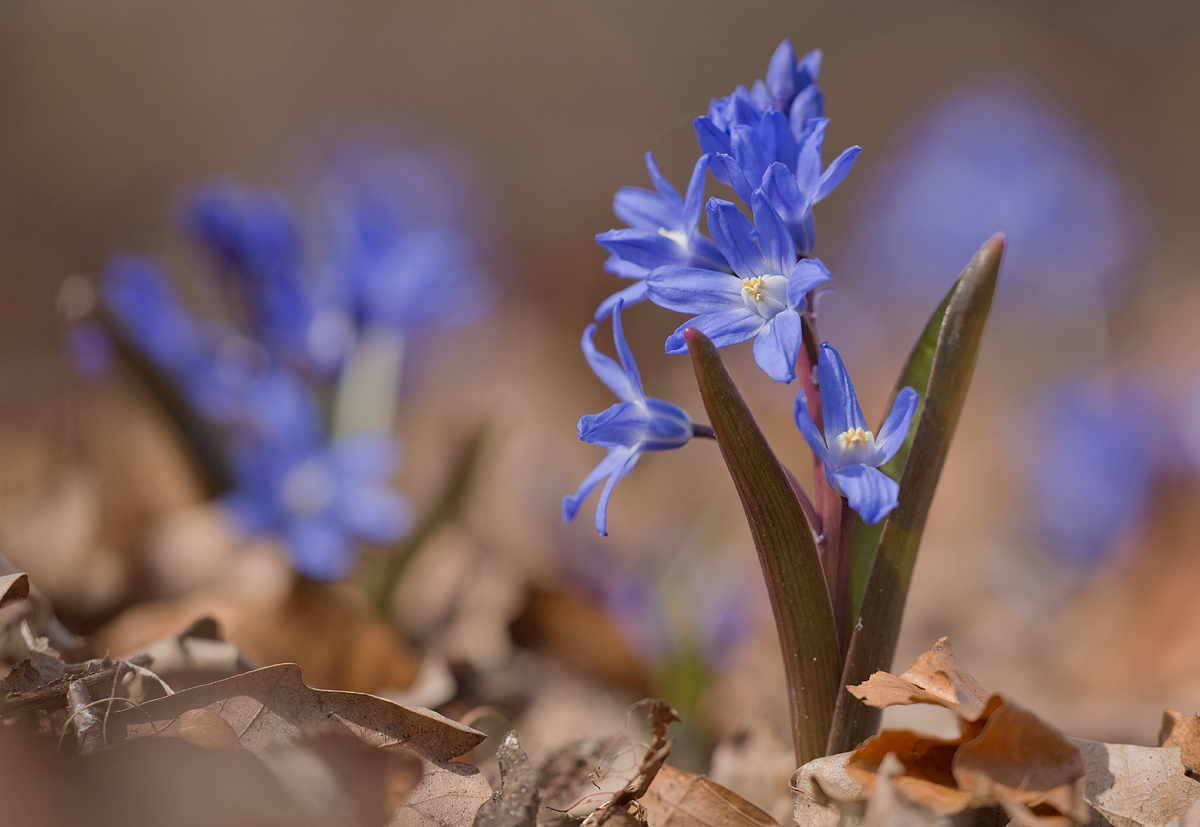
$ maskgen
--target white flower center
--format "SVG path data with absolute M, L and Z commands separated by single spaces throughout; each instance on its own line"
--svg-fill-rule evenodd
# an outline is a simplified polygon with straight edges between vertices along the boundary
M 837 452 L 839 456 L 839 465 L 843 467 L 856 464 L 870 464 L 873 460 L 875 452 L 874 436 L 871 431 L 857 427 L 845 431 L 836 438 L 835 442 Z
M 321 514 L 331 503 L 336 492 L 336 484 L 327 466 L 317 459 L 306 459 L 295 466 L 286 476 L 282 489 L 282 499 L 285 506 L 296 515 L 304 517 L 312 517 Z
M 685 250 L 690 249 L 686 233 L 680 230 L 673 231 L 669 231 L 665 228 L 659 228 L 657 233 L 675 242 L 681 248 Z
M 759 277 L 742 279 L 742 297 L 747 307 L 769 320 L 787 307 L 787 290 L 788 280 L 786 276 L 769 274 Z

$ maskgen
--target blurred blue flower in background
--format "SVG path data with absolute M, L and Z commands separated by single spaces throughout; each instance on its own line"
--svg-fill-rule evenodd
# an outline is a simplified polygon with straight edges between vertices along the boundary
M 1036 524 L 1049 552 L 1068 566 L 1084 569 L 1105 561 L 1122 534 L 1136 527 L 1147 509 L 1155 480 L 1168 469 L 1169 462 L 1159 443 L 1166 422 L 1150 388 L 1125 382 L 1115 390 L 1076 378 L 1045 394 L 1036 402 L 1026 458 Z
M 347 575 L 357 560 L 356 540 L 390 545 L 405 536 L 414 521 L 409 503 L 389 486 L 399 463 L 394 441 L 382 435 L 367 435 L 311 444 L 306 451 L 301 445 L 282 446 L 272 440 L 248 438 L 235 441 L 229 452 L 237 485 L 224 499 L 249 535 L 273 533 L 282 537 L 297 571 L 319 580 L 337 580 Z
M 620 363 L 599 352 L 593 343 L 598 326 L 594 323 L 586 328 L 580 345 L 593 372 L 621 401 L 600 413 L 582 417 L 578 422 L 579 439 L 607 448 L 607 455 L 585 478 L 575 493 L 562 498 L 563 521 L 573 520 L 581 504 L 600 483 L 606 479 L 597 507 L 595 525 L 599 535 L 607 536 L 607 505 L 614 487 L 636 465 L 643 451 L 668 450 L 684 446 L 695 434 L 691 418 L 682 408 L 658 399 L 645 397 L 637 366 L 623 333 L 621 317 L 622 303 L 618 301 L 612 313 L 613 336 Z
M 1112 303 L 1139 248 L 1142 212 L 1093 137 L 1053 103 L 1012 84 L 993 82 L 951 94 L 915 115 L 901 141 L 864 194 L 848 263 L 879 287 L 922 306 L 941 297 L 983 240 L 1002 229 L 1009 240 L 1000 291 L 1020 295 L 1025 311 L 1055 313 L 1095 308 L 1099 299 Z
M 440 158 L 378 146 L 352 145 L 320 174 L 318 221 L 305 232 L 291 204 L 277 192 L 222 178 L 189 191 L 182 200 L 181 222 L 206 259 L 203 272 L 224 299 L 224 317 L 201 317 L 188 309 L 166 271 L 135 255 L 114 256 L 102 274 L 101 295 L 117 332 L 177 387 L 189 406 L 220 433 L 232 486 L 222 498 L 249 534 L 271 533 L 282 538 L 299 572 L 324 581 L 344 577 L 357 558 L 357 541 L 388 545 L 402 539 L 412 524 L 411 506 L 389 486 L 400 452 L 392 435 L 404 338 L 430 325 L 457 325 L 477 318 L 489 307 L 490 289 L 477 261 L 479 252 L 461 168 Z M 99 354 L 95 328 L 80 320 L 70 334 L 73 350 Z

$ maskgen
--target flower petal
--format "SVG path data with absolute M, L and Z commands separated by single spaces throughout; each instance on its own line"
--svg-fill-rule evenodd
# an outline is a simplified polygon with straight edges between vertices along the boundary
M 797 58 L 790 39 L 785 38 L 776 49 L 770 60 L 766 74 L 766 84 L 771 94 L 771 102 L 777 109 L 782 108 L 789 103 L 797 92 L 796 80 Z
M 678 192 L 660 172 L 654 159 L 653 153 L 648 151 L 644 156 L 646 165 L 652 182 L 661 197 L 663 204 L 671 207 L 682 206 L 682 198 Z
M 564 523 L 572 521 L 576 515 L 581 504 L 599 484 L 601 480 L 613 472 L 625 459 L 624 452 L 619 449 L 610 449 L 605 457 L 587 475 L 573 495 L 564 496 L 562 503 L 562 511 Z
M 797 183 L 811 203 L 822 174 L 821 149 L 829 118 L 812 118 L 805 126 L 805 132 L 800 141 L 800 147 L 795 169 Z
M 766 260 L 767 267 L 774 273 L 788 275 L 796 265 L 796 254 L 793 240 L 787 227 L 762 190 L 755 190 L 752 203 L 755 228 L 761 253 Z
M 821 201 L 837 187 L 850 171 L 856 159 L 861 152 L 861 148 L 856 145 L 843 151 L 829 166 L 821 175 L 812 197 L 813 203 Z
M 806 124 L 813 119 L 823 115 L 824 107 L 823 94 L 819 86 L 814 83 L 801 91 L 792 102 L 789 113 L 789 122 L 793 135 L 798 139 L 803 134 Z M 795 158 L 791 163 L 795 164 Z
M 801 318 L 795 310 L 789 309 L 779 313 L 764 326 L 756 338 L 753 348 L 755 359 L 759 366 L 774 380 L 783 383 L 789 383 L 796 377 L 795 366 L 801 345 Z
M 765 320 L 757 313 L 743 306 L 739 309 L 702 315 L 692 319 L 682 325 L 666 340 L 666 352 L 670 354 L 680 354 L 689 352 L 682 333 L 689 327 L 695 328 L 706 335 L 717 348 L 743 342 L 755 336 L 765 324 Z
M 839 435 L 848 430 L 867 427 L 852 384 L 840 356 L 834 348 L 827 343 L 822 343 L 818 365 L 819 390 L 821 394 L 826 446 L 832 445 Z
M 342 579 L 352 568 L 356 558 L 352 543 L 338 527 L 326 518 L 294 521 L 285 532 L 285 540 L 290 555 L 298 571 L 314 579 L 329 582 Z
M 612 208 L 615 215 L 631 227 L 656 231 L 659 227 L 672 225 L 677 219 L 676 214 L 666 205 L 658 194 L 640 187 L 624 186 L 619 189 L 614 197 Z
M 633 391 L 639 399 L 645 397 L 639 371 L 636 362 L 624 336 L 621 316 L 622 306 L 619 302 L 614 309 L 612 316 L 613 334 L 614 342 L 622 368 Z
M 717 126 L 710 117 L 701 116 L 695 119 L 693 124 L 702 152 L 706 154 L 729 154 L 731 150 L 729 135 Z M 728 184 L 728 180 L 720 166 L 713 166 L 713 174 L 723 183 Z
M 606 526 L 608 501 L 616 484 L 631 471 L 638 461 L 641 455 L 640 451 L 633 449 L 616 449 L 614 453 L 623 455 L 621 461 L 609 476 L 601 493 L 597 508 L 595 519 L 595 526 L 600 536 L 607 536 Z
M 607 250 L 625 260 L 648 270 L 667 264 L 688 264 L 691 257 L 690 251 L 656 229 L 623 228 L 607 231 L 596 236 L 596 241 Z
M 626 307 L 646 300 L 647 286 L 646 282 L 643 278 L 630 286 L 611 295 L 602 302 L 595 313 L 595 320 L 598 324 L 609 316 L 618 303 L 623 303 Z
M 910 387 L 904 387 L 898 394 L 892 409 L 882 426 L 875 440 L 876 456 L 875 465 L 881 465 L 892 459 L 905 441 L 918 405 L 919 397 L 916 391 Z
M 697 228 L 703 207 L 703 200 L 706 172 L 709 166 L 712 156 L 706 153 L 700 157 L 694 166 L 683 203 L 682 212 L 683 231 L 691 238 Z
M 794 420 L 803 437 L 814 453 L 824 464 L 827 460 L 828 452 L 823 439 L 808 409 L 806 397 L 802 387 L 796 398 L 794 408 Z
M 617 254 L 613 253 L 604 263 L 603 268 L 606 272 L 616 275 L 622 278 L 630 278 L 643 279 L 652 268 L 648 268 L 628 262 L 623 259 Z
M 586 328 L 581 340 L 581 348 L 589 365 L 595 374 L 620 400 L 628 402 L 641 398 L 641 394 L 637 392 L 625 372 L 616 361 L 596 349 L 593 341 L 598 326 L 594 323 Z
M 801 191 L 791 170 L 781 163 L 772 163 L 764 175 L 762 188 L 768 199 L 784 221 L 790 231 L 798 252 L 802 254 L 809 252 L 815 243 L 815 232 L 811 212 L 811 204 Z
M 702 314 L 726 311 L 745 306 L 741 297 L 742 289 L 741 280 L 729 274 L 705 269 L 669 265 L 654 269 L 647 277 L 647 295 L 650 300 L 662 307 L 679 312 Z
M 725 153 L 720 153 L 712 155 L 716 162 L 711 167 L 719 181 L 733 188 L 740 198 L 745 202 L 749 202 L 753 189 L 742 168 L 732 155 Z
M 733 156 L 748 182 L 760 181 L 766 169 L 768 161 L 765 156 L 762 142 L 755 130 L 748 126 L 734 126 L 731 132 L 731 147 Z M 745 202 L 750 200 L 738 192 Z
M 763 261 L 763 257 L 756 243 L 756 233 L 750 221 L 733 203 L 715 198 L 710 198 L 707 207 L 710 235 L 736 274 L 742 278 L 751 278 L 768 274 Z M 750 201 L 752 196 L 747 192 L 746 201 Z
M 796 262 L 789 275 L 787 295 L 789 305 L 798 310 L 803 310 L 806 295 L 817 286 L 830 280 L 831 276 L 828 270 L 820 259 L 805 259 Z
M 846 498 L 851 508 L 868 524 L 876 524 L 898 505 L 899 484 L 877 469 L 866 465 L 858 464 L 834 471 L 832 475 L 838 489 Z

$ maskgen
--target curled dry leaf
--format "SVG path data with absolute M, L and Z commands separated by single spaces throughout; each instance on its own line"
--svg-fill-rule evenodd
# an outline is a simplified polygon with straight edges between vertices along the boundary
M 510 731 L 505 737 L 497 753 L 501 776 L 501 784 L 490 799 L 481 805 L 474 818 L 474 827 L 532 827 L 536 824 L 539 801 L 539 791 L 538 776 L 524 751 L 520 746 L 515 732 Z
M 1180 747 L 1180 761 L 1193 776 L 1200 771 L 1200 716 L 1183 714 L 1171 709 L 1165 709 L 1159 739 L 1159 747 Z
M 778 827 L 778 823 L 767 813 L 726 788 L 707 778 L 665 765 L 658 772 L 647 792 L 641 800 L 649 827 Z
M 959 715 L 960 736 L 952 741 L 904 731 L 885 731 L 863 743 L 851 756 L 845 770 L 871 794 L 886 757 L 894 754 L 903 769 L 888 782 L 899 795 L 945 816 L 983 805 L 1000 804 L 1017 825 L 1063 825 L 1087 822 L 1090 816 L 1084 797 L 1086 773 L 1083 755 L 1077 747 L 1059 731 L 998 694 L 988 695 L 955 657 L 948 640 L 944 637 L 900 676 L 878 673 L 849 691 L 869 705 L 881 708 L 901 704 L 926 703 L 944 706 Z
M 0 610 L 27 598 L 29 594 L 29 579 L 26 573 L 16 573 L 0 576 Z
M 669 754 L 676 739 L 666 739 L 666 729 L 669 724 L 680 720 L 676 711 L 663 700 L 657 699 L 650 701 L 648 717 L 653 736 L 652 743 L 643 758 L 636 775 L 626 786 L 613 795 L 611 799 L 588 816 L 581 827 L 600 827 L 611 820 L 617 825 L 634 823 L 630 815 L 630 806 L 646 794 Z

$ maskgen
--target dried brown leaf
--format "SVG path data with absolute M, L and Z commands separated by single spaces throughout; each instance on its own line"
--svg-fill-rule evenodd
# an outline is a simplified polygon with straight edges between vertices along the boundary
M 539 791 L 537 774 L 525 753 L 520 746 L 515 732 L 509 731 L 497 752 L 501 776 L 501 786 L 488 801 L 481 805 L 474 818 L 474 827 L 533 827 L 536 822 L 539 803 Z
M 1200 716 L 1192 715 L 1188 716 L 1171 709 L 1165 709 L 1159 739 L 1159 747 L 1179 747 L 1181 763 L 1193 774 L 1200 772 Z
M 29 596 L 29 579 L 26 573 L 15 573 L 0 576 L 0 610 L 25 599 Z
M 237 734 L 229 723 L 217 713 L 208 709 L 190 709 L 180 716 L 180 725 L 174 735 L 195 745 L 215 749 L 228 749 L 237 750 L 241 749 Z
M 641 803 L 645 810 L 648 827 L 778 827 L 778 823 L 767 813 L 710 779 L 665 765 L 660 769 Z
M 1088 821 L 1089 815 L 1083 796 L 1087 776 L 1084 759 L 1080 749 L 1061 733 L 1030 712 L 1006 700 L 989 718 L 980 735 L 959 748 L 954 757 L 954 775 L 960 787 L 973 791 L 981 797 L 991 797 L 1005 805 L 1021 804 L 1027 807 L 1047 804 L 1063 815 L 1080 822 Z
M 393 827 L 466 827 L 472 824 L 478 808 L 492 796 L 491 788 L 480 772 L 471 765 L 454 762 L 437 762 L 423 759 L 424 775 L 419 785 L 406 797 L 402 806 L 396 810 L 389 824 Z
M 911 667 L 899 676 L 877 671 L 863 684 L 847 688 L 851 693 L 868 705 L 880 708 L 894 705 L 924 703 L 938 704 L 954 711 L 967 721 L 976 721 L 983 715 L 989 695 L 968 672 L 954 654 L 948 638 L 943 637 L 928 651 L 921 655 Z
M 886 731 L 869 740 L 850 756 L 846 770 L 870 794 L 887 755 L 895 755 L 904 771 L 888 782 L 897 793 L 942 815 L 951 815 L 979 805 L 1000 804 L 1019 827 L 1055 827 L 1088 820 L 1089 814 L 1083 795 L 1087 775 L 1083 755 L 1061 732 L 997 694 L 989 696 L 955 657 L 947 639 L 942 638 L 899 677 L 878 673 L 850 692 L 874 707 L 925 702 L 943 706 L 958 713 L 961 736 L 951 741 L 903 731 Z
M 1186 775 L 1176 747 L 1148 747 L 1120 744 L 1109 744 L 1078 739 L 1072 739 L 1084 756 L 1088 778 L 1084 796 L 1094 811 L 1116 827 L 1147 827 L 1164 824 L 1172 819 L 1182 817 L 1192 804 L 1200 800 L 1200 784 Z
M 629 806 L 644 796 L 662 767 L 672 748 L 675 739 L 666 739 L 666 729 L 669 724 L 680 720 L 676 711 L 660 698 L 650 701 L 648 719 L 653 735 L 653 740 L 642 760 L 636 775 L 626 786 L 613 795 L 611 799 L 591 814 L 584 822 L 584 827 L 599 827 L 615 817 L 615 824 L 625 823 Z
M 847 774 L 863 785 L 865 795 L 873 795 L 876 780 L 887 757 L 892 755 L 901 766 L 902 772 L 891 779 L 891 786 L 911 801 L 921 804 L 942 815 L 960 812 L 970 806 L 976 797 L 972 792 L 958 788 L 953 769 L 954 754 L 962 742 L 937 739 L 906 731 L 884 731 L 867 742 L 853 754 L 846 768 Z
M 158 732 L 173 733 L 180 727 L 180 715 L 191 709 L 212 709 L 233 726 L 243 747 L 257 754 L 273 743 L 290 741 L 303 732 L 316 730 L 347 731 L 378 747 L 404 745 L 435 761 L 447 761 L 467 752 L 483 740 L 484 734 L 428 710 L 401 706 L 374 696 L 349 692 L 312 689 L 303 683 L 299 667 L 294 664 L 279 664 L 187 690 L 142 705 L 137 709 L 114 713 L 110 721 L 109 740 L 144 736 Z

